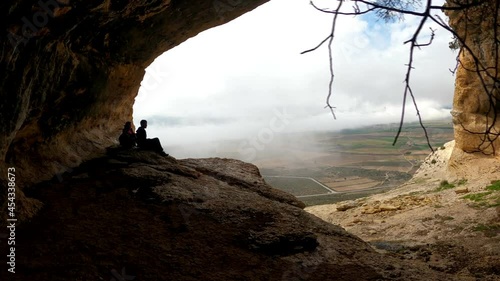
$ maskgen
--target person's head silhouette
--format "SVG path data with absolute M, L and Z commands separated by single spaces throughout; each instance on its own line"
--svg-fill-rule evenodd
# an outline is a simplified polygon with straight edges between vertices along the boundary
M 147 128 L 147 120 L 141 120 L 140 123 L 141 127 L 146 128 Z
M 124 130 L 127 130 L 131 128 L 132 127 L 131 122 L 126 122 L 124 126 Z

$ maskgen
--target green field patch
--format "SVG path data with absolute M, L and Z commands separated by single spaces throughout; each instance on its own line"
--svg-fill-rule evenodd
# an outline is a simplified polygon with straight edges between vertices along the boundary
M 365 162 L 361 162 L 355 163 L 359 166 L 383 166 L 398 167 L 405 166 L 403 167 L 410 166 L 410 164 L 406 161 L 363 161 Z
M 390 157 L 398 156 L 404 154 L 408 155 L 419 154 L 422 159 L 430 152 L 425 135 L 422 132 L 422 128 L 418 122 L 405 123 L 402 129 L 402 134 L 396 145 L 392 145 L 398 128 L 398 124 L 375 125 L 352 129 L 346 129 L 339 132 L 333 132 L 322 134 L 322 144 L 332 149 L 331 152 L 340 152 L 356 154 L 375 154 L 377 155 L 386 154 Z M 430 136 L 431 144 L 433 148 L 438 148 L 453 138 L 453 129 L 450 119 L 434 121 L 424 123 Z

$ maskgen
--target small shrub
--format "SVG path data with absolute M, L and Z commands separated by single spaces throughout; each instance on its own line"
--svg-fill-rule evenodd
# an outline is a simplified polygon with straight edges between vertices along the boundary
M 442 180 L 440 183 L 440 187 L 446 186 L 450 184 L 449 183 L 447 180 Z
M 496 224 L 488 225 L 482 224 L 480 224 L 473 228 L 474 231 L 478 231 L 483 232 L 485 236 L 490 237 L 494 237 L 500 234 L 500 225 Z
M 487 190 L 494 191 L 500 191 L 500 181 L 492 181 L 492 184 L 486 187 Z
M 455 187 L 455 185 L 450 183 L 446 180 L 442 180 L 440 183 L 439 187 L 435 190 L 437 192 L 453 188 Z
M 491 194 L 492 193 L 490 190 L 489 192 L 485 192 L 472 194 L 469 194 L 462 197 L 464 199 L 468 199 L 475 202 L 479 202 L 485 200 L 485 197 Z
M 431 164 L 433 164 L 437 163 L 437 162 L 434 158 L 431 162 Z

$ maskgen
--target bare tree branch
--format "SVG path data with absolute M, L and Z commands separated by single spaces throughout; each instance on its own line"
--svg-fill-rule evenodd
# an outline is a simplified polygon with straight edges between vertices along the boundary
M 334 108 L 330 103 L 330 99 L 332 95 L 332 90 L 334 79 L 333 57 L 332 54 L 332 45 L 334 37 L 337 20 L 339 14 L 334 12 L 334 17 L 333 19 L 331 31 L 329 35 L 316 47 L 306 51 L 305 51 L 300 54 L 304 54 L 313 51 L 317 49 L 326 42 L 328 41 L 329 64 L 330 74 L 329 90 L 328 95 L 326 99 L 326 104 L 325 108 L 329 108 L 332 114 L 334 119 L 336 119 L 336 116 L 334 112 Z M 335 11 L 340 11 L 341 7 L 342 7 L 343 1 L 339 1 L 337 7 Z M 310 4 L 311 3 L 316 9 L 318 9 L 311 0 Z
M 411 73 L 414 68 L 413 64 L 415 48 L 425 47 L 432 44 L 436 30 L 432 29 L 429 41 L 425 43 L 418 43 L 418 39 L 425 24 L 430 20 L 452 34 L 455 41 L 454 46 L 461 47 L 457 56 L 457 63 L 454 70 L 449 70 L 454 74 L 460 65 L 466 71 L 475 72 L 482 86 L 483 91 L 487 94 L 489 104 L 485 117 L 485 130 L 478 132 L 468 129 L 462 124 L 463 130 L 468 133 L 480 135 L 481 142 L 476 150 L 484 153 L 489 149 L 495 153 L 494 142 L 500 137 L 500 133 L 495 126 L 500 108 L 500 80 L 497 78 L 499 74 L 498 66 L 500 39 L 496 37 L 499 24 L 498 19 L 498 12 L 500 8 L 500 1 L 496 1 L 494 9 L 490 8 L 488 3 L 495 1 L 482 0 L 466 1 L 450 1 L 444 6 L 438 6 L 432 5 L 432 0 L 427 0 L 423 12 L 412 11 L 408 3 L 416 5 L 420 1 L 412 0 L 403 1 L 389 0 L 353 0 L 354 4 L 352 12 L 339 11 L 344 0 L 339 0 L 338 8 L 331 10 L 317 7 L 312 1 L 311 5 L 318 11 L 334 15 L 331 32 L 318 46 L 301 53 L 303 54 L 317 50 L 322 45 L 328 41 L 330 69 L 330 77 L 329 90 L 327 98 L 327 106 L 335 117 L 330 101 L 334 78 L 332 52 L 333 39 L 338 15 L 360 15 L 373 12 L 387 20 L 393 17 L 407 15 L 421 17 L 420 21 L 411 38 L 405 42 L 410 44 L 408 64 L 404 82 L 403 102 L 400 123 L 393 144 L 395 145 L 400 135 L 404 122 L 407 97 L 410 95 L 420 123 L 425 135 L 429 148 L 433 151 L 427 131 L 423 124 L 420 112 L 411 85 Z M 430 15 L 435 10 L 463 11 L 466 20 L 468 9 L 481 9 L 488 13 L 494 10 L 494 22 L 493 41 L 495 45 L 495 66 L 489 66 L 480 59 L 479 54 L 475 54 L 470 46 L 466 45 L 466 38 L 462 38 L 437 15 Z M 464 51 L 471 55 L 474 65 L 474 69 L 467 69 L 459 59 Z M 465 20 L 465 31 L 469 21 Z M 360 4 L 365 5 L 364 9 L 360 9 Z

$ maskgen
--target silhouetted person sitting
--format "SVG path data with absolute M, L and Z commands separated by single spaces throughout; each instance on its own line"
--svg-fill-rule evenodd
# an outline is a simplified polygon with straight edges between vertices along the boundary
M 162 155 L 165 156 L 169 156 L 164 151 L 158 138 L 148 139 L 146 134 L 147 122 L 146 120 L 141 120 L 140 123 L 141 126 L 137 129 L 136 133 L 137 137 L 137 144 L 139 148 L 146 150 L 151 150 L 157 152 Z
M 120 145 L 126 148 L 132 148 L 136 146 L 136 135 L 133 130 L 131 122 L 126 122 L 122 131 L 122 133 L 119 138 Z

